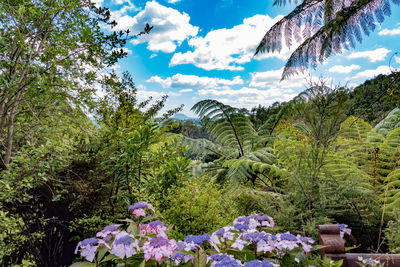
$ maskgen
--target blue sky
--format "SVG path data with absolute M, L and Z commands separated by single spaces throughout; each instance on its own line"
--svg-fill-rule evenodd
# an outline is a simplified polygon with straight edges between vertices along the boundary
M 163 0 L 155 1 L 97 0 L 98 3 L 111 9 L 113 18 L 119 23 L 116 29 L 129 29 L 134 33 L 141 32 L 147 22 L 154 27 L 150 35 L 142 36 L 127 45 L 128 56 L 117 64 L 117 72 L 130 71 L 138 88 L 138 98 L 142 100 L 150 96 L 157 99 L 166 94 L 170 96 L 165 107 L 172 108 L 184 104 L 183 113 L 192 117 L 190 109 L 197 101 L 208 98 L 215 99 L 234 106 L 249 108 L 260 105 L 268 106 L 276 101 L 285 101 L 289 100 L 305 89 L 306 83 L 304 76 L 296 76 L 280 82 L 281 72 L 286 60 L 295 46 L 283 49 L 282 53 L 264 54 L 253 57 L 255 49 L 264 34 L 282 15 L 286 15 L 293 9 L 293 5 L 282 7 L 272 5 L 273 1 L 239 0 Z M 357 44 L 356 48 L 330 58 L 325 63 L 310 71 L 309 76 L 327 78 L 332 85 L 347 85 L 352 87 L 381 73 L 389 73 L 389 61 L 394 52 L 400 52 L 400 7 L 392 4 L 392 14 L 369 36 L 364 36 L 362 44 Z M 395 59 L 398 64 L 393 66 L 400 66 L 400 57 Z

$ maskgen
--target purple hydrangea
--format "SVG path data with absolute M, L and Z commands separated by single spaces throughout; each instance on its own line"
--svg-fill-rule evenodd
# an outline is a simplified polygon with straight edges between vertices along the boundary
M 249 228 L 249 226 L 244 224 L 237 223 L 233 225 L 233 227 L 240 231 L 244 230 L 248 230 Z
M 237 260 L 233 259 L 225 259 L 219 262 L 215 262 L 210 265 L 213 267 L 239 267 L 243 266 L 241 262 Z
M 223 228 L 221 228 L 215 232 L 216 235 L 221 236 L 225 233 L 225 229 Z
M 76 255 L 80 247 L 82 249 L 80 255 L 86 259 L 88 261 L 92 262 L 94 258 L 98 247 L 102 244 L 103 244 L 109 248 L 109 247 L 103 240 L 96 238 L 90 238 L 86 239 L 83 239 L 85 240 L 79 242 L 75 250 L 75 253 Z
M 263 232 L 248 232 L 243 234 L 243 239 L 250 242 L 255 243 L 260 242 L 258 241 L 265 239 L 263 238 L 267 238 L 267 234 Z
M 208 258 L 208 260 L 217 261 L 217 262 L 221 261 L 225 259 L 231 259 L 232 257 L 231 255 L 223 254 L 212 254 L 214 255 L 210 255 Z
M 135 203 L 127 208 L 130 210 L 132 210 L 132 214 L 136 215 L 137 217 L 146 216 L 145 208 L 146 209 L 148 209 L 154 212 L 154 210 L 153 206 L 144 201 L 140 201 L 140 202 Z
M 174 264 L 178 265 L 183 261 L 186 263 L 187 262 L 193 258 L 195 256 L 179 252 L 174 253 L 170 258 L 171 259 L 176 263 Z
M 348 225 L 344 224 L 336 224 L 339 226 L 340 230 L 340 236 L 343 238 L 345 234 L 349 235 L 349 236 L 351 235 L 351 231 L 352 231 L 349 227 L 348 229 Z
M 230 267 L 243 266 L 241 262 L 235 259 L 234 258 L 232 255 L 224 254 L 214 254 L 210 256 L 209 256 L 207 260 L 209 261 L 211 260 L 212 261 L 211 266 L 214 267 Z
M 247 262 L 245 263 L 245 267 L 274 267 L 274 266 L 270 261 L 266 260 L 261 261 L 259 260 L 252 260 L 254 261 Z
M 187 243 L 193 243 L 199 246 L 202 246 L 203 242 L 208 242 L 210 239 L 210 235 L 208 234 L 204 234 L 202 235 L 190 235 L 185 237 L 184 241 Z
M 281 240 L 292 241 L 296 242 L 297 241 L 297 237 L 290 233 L 282 233 L 284 234 L 280 234 L 280 236 L 279 236 Z
M 139 249 L 139 241 L 135 239 L 134 238 L 133 236 L 128 233 L 124 231 L 122 231 L 117 234 L 116 233 L 115 239 L 112 245 L 112 249 L 110 253 L 115 255 L 122 259 L 131 257 L 131 256 L 136 254 Z
M 274 222 L 272 218 L 266 215 L 254 214 L 250 216 L 241 216 L 236 219 L 235 218 L 234 224 L 238 224 L 236 223 L 247 225 L 249 226 L 249 229 L 256 229 L 257 227 L 266 226 L 270 227 L 272 230 L 274 227 Z
M 96 237 L 101 237 L 106 241 L 107 241 L 112 237 L 109 235 L 116 235 L 119 231 L 118 232 L 118 227 L 122 225 L 120 224 L 114 224 L 107 226 L 101 231 L 96 234 Z

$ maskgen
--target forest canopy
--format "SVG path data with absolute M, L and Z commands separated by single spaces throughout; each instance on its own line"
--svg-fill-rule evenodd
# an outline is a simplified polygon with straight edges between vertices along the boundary
M 317 226 L 324 224 L 337 224 L 349 247 L 355 252 L 399 253 L 400 241 L 400 137 L 399 76 L 397 72 L 378 76 L 350 89 L 345 86 L 334 86 L 323 78 L 310 82 L 306 89 L 291 99 L 265 106 L 261 103 L 251 109 L 239 108 L 216 99 L 200 99 L 190 110 L 198 118 L 191 120 L 175 119 L 182 106 L 166 109 L 167 94 L 156 99 L 139 97 L 134 73 L 116 71 L 116 64 L 129 53 L 124 48 L 129 41 L 152 36 L 153 26 L 146 23 L 140 33 L 113 29 L 117 26 L 109 9 L 81 0 L 0 1 L 0 187 L 0 266 L 306 266 L 338 266 L 342 263 L 319 257 Z M 272 27 L 259 46 L 257 52 L 280 50 L 282 43 L 277 36 L 283 34 L 288 45 L 304 22 L 304 42 L 291 56 L 284 71 L 283 78 L 304 67 L 313 66 L 342 49 L 346 42 L 372 30 L 372 24 L 390 13 L 391 2 L 385 1 L 348 1 L 340 6 L 334 1 L 303 1 L 295 10 Z M 291 1 L 275 1 L 281 5 Z

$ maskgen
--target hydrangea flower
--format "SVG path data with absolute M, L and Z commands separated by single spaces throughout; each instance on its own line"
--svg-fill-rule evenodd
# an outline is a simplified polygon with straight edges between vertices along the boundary
M 272 229 L 274 229 L 274 222 L 273 218 L 266 215 L 254 214 L 250 216 L 250 217 L 255 220 L 263 226 L 267 226 L 271 228 Z
M 162 237 L 153 237 L 155 238 L 151 238 L 149 242 L 144 243 L 143 247 L 144 257 L 147 262 L 151 257 L 153 257 L 158 261 L 159 261 L 164 257 L 170 257 L 175 249 L 177 245 L 175 240 L 173 239 L 169 239 Z
M 352 231 L 349 227 L 348 229 L 348 225 L 344 224 L 336 224 L 339 226 L 340 230 L 340 236 L 343 238 L 345 234 L 349 235 L 349 236 L 351 235 L 351 231 Z
M 247 262 L 245 263 L 245 267 L 274 267 L 274 263 L 273 265 L 270 261 L 266 260 L 261 261 L 259 260 L 252 260 L 254 261 Z
M 236 223 L 247 225 L 249 226 L 249 229 L 255 229 L 258 227 L 263 226 L 267 226 L 271 228 L 272 230 L 274 227 L 274 222 L 272 218 L 266 215 L 256 214 L 254 214 L 250 216 L 241 216 L 236 219 L 235 218 L 234 224 L 238 224 Z
M 210 235 L 208 234 L 204 234 L 202 235 L 190 235 L 185 237 L 184 241 L 187 243 L 192 243 L 198 246 L 202 246 L 203 242 L 208 242 L 210 239 Z
M 240 231 L 247 230 L 249 229 L 249 226 L 245 224 L 237 223 L 233 225 L 234 228 Z
M 132 214 L 136 215 L 137 217 L 146 216 L 145 208 L 146 209 L 148 209 L 154 212 L 154 210 L 153 206 L 144 201 L 140 201 L 140 202 L 135 203 L 127 208 L 130 210 L 132 210 Z
M 178 241 L 180 242 L 177 242 L 176 250 L 179 251 L 188 251 L 195 250 L 197 246 L 196 244 L 192 243 L 187 243 L 183 241 Z
M 101 231 L 96 234 L 96 237 L 101 237 L 107 242 L 111 237 L 111 235 L 116 235 L 119 231 L 118 232 L 118 227 L 122 225 L 120 224 L 113 224 L 108 226 L 107 226 Z
M 379 260 L 371 259 L 373 258 L 368 258 L 358 257 L 358 261 L 362 263 L 366 266 L 375 267 L 382 266 Z
M 214 267 L 236 267 L 243 266 L 243 265 L 239 260 L 233 259 L 235 258 L 231 255 L 223 254 L 213 254 L 207 258 L 207 262 L 211 260 L 212 261 L 211 266 Z
M 176 266 L 177 265 L 183 261 L 186 263 L 194 257 L 195 256 L 179 252 L 177 252 L 173 254 L 170 258 L 171 259 L 175 262 Z
M 302 245 L 303 251 L 307 253 L 311 251 L 312 245 L 314 242 L 314 240 L 312 238 L 308 237 L 303 237 L 299 235 L 297 237 L 299 243 Z
M 158 236 L 168 237 L 167 236 L 165 232 L 167 229 L 167 227 L 161 221 L 157 220 L 155 221 L 153 221 L 148 224 L 139 225 L 144 234 L 152 233 Z
M 231 226 L 229 227 L 223 227 L 218 230 L 217 231 L 212 234 L 214 234 L 220 237 L 222 241 L 225 241 L 226 239 L 231 240 L 233 240 L 235 235 L 235 233 L 231 231 L 236 229 L 235 228 Z
M 128 258 L 135 254 L 140 250 L 139 245 L 139 241 L 133 238 L 135 237 L 133 236 L 128 233 L 124 231 L 122 231 L 117 234 L 116 233 L 115 239 L 112 245 L 112 249 L 110 253 L 115 255 L 122 259 L 126 257 Z
M 94 258 L 98 247 L 102 244 L 103 244 L 109 248 L 110 248 L 103 240 L 96 238 L 90 238 L 82 240 L 78 243 L 74 253 L 77 254 L 77 253 L 80 247 L 82 249 L 80 255 L 86 259 L 88 261 L 92 262 Z
M 267 235 L 265 232 L 252 231 L 248 231 L 243 233 L 243 239 L 252 243 L 257 243 L 262 240 L 269 237 Z
M 276 246 L 279 250 L 287 249 L 285 250 L 293 250 L 293 249 L 298 247 L 298 241 L 297 237 L 292 234 L 289 233 L 289 232 L 281 234 L 282 233 L 280 233 L 276 235 L 277 239 Z
M 235 241 L 231 246 L 233 248 L 239 249 L 240 251 L 243 250 L 244 246 L 248 244 L 248 242 L 238 237 Z

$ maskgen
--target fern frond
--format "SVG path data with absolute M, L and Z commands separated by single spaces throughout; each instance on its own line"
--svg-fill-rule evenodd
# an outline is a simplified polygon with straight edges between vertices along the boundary
M 291 46 L 293 35 L 296 39 L 297 32 L 292 31 L 294 25 L 299 28 L 303 27 L 303 37 L 305 38 L 301 44 L 291 55 L 285 66 L 282 76 L 283 80 L 310 67 L 315 68 L 318 63 L 321 63 L 333 54 L 339 53 L 348 48 L 348 42 L 354 49 L 356 42 L 362 42 L 362 32 L 367 35 L 376 28 L 375 23 L 380 23 L 384 21 L 385 17 L 391 15 L 391 3 L 387 0 L 354 0 L 350 1 L 316 0 L 305 0 L 289 14 L 272 26 L 262 39 L 257 48 L 255 54 L 266 52 L 280 51 L 282 48 L 282 33 L 284 33 L 284 37 L 287 47 Z M 392 1 L 395 4 L 399 4 L 400 0 Z
M 374 127 L 376 131 L 386 137 L 387 134 L 392 130 L 396 128 L 400 127 L 400 110 L 399 108 L 395 108 L 381 121 Z

